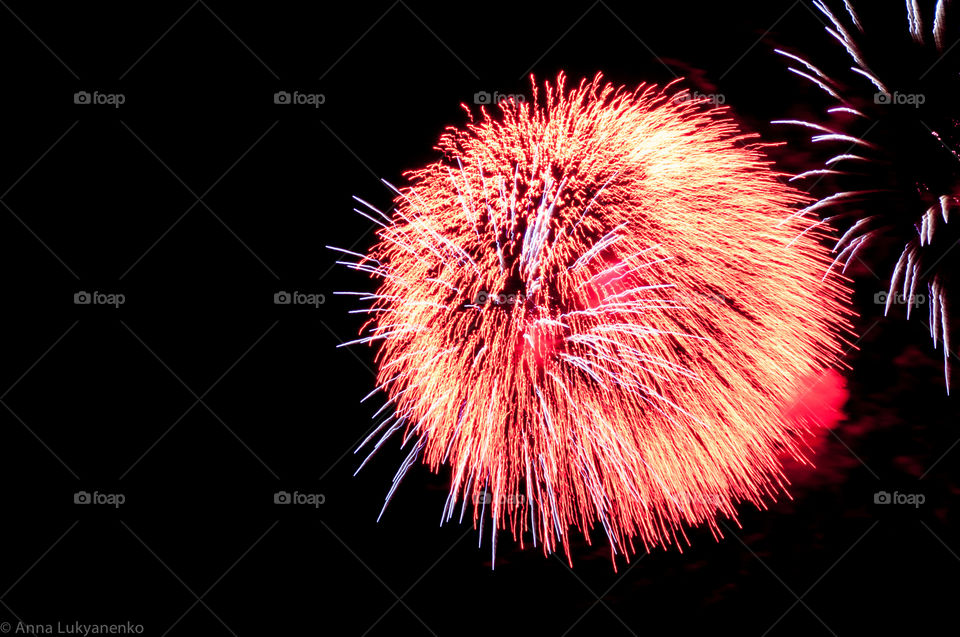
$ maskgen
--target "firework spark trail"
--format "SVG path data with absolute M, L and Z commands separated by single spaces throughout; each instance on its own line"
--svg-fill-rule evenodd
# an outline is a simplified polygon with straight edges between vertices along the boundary
M 378 291 L 361 297 L 371 303 L 361 342 L 377 346 L 378 384 L 394 414 L 368 441 L 377 449 L 396 431 L 414 443 L 386 500 L 418 457 L 434 471 L 450 466 L 450 493 L 440 522 L 465 515 L 469 503 L 481 533 L 489 505 L 495 553 L 497 529 L 509 529 L 522 546 L 528 536 L 547 553 L 562 549 L 570 557 L 570 531 L 603 527 L 614 559 L 643 547 L 681 545 L 685 527 L 706 524 L 718 538 L 717 516 L 736 517 L 735 504 L 748 501 L 760 506 L 785 489 L 779 459 L 784 452 L 803 459 L 796 432 L 810 424 L 787 422 L 780 407 L 798 391 L 799 381 L 837 361 L 846 325 L 843 281 L 821 277 L 830 260 L 817 229 L 787 246 L 813 223 L 791 213 L 809 199 L 784 184 L 724 110 L 685 99 L 673 87 L 642 86 L 632 93 L 595 79 L 568 90 L 563 74 L 541 91 L 534 82 L 531 103 L 504 102 L 461 129 L 449 128 L 437 145 L 444 158 L 405 175 L 410 185 L 396 190 L 392 217 L 366 206 L 386 223 L 368 256 L 350 265 L 381 280 Z
M 813 3 L 831 24 L 825 30 L 841 44 L 855 65 L 847 69 L 870 83 L 871 94 L 865 96 L 839 82 L 799 55 L 778 49 L 777 53 L 809 70 L 812 75 L 791 66 L 788 70 L 808 80 L 839 104 L 826 109 L 829 125 L 800 120 L 781 120 L 772 122 L 813 129 L 812 142 L 835 143 L 842 152 L 824 160 L 825 170 L 807 170 L 790 179 L 819 191 L 820 199 L 800 212 L 806 214 L 828 210 L 833 214 L 822 221 L 840 226 L 843 233 L 833 251 L 838 254 L 829 267 L 841 266 L 844 273 L 863 248 L 886 237 L 896 240 L 902 250 L 892 273 L 884 306 L 885 316 L 895 301 L 905 300 L 907 319 L 923 297 L 916 294 L 918 284 L 927 288 L 930 336 L 936 348 L 942 340 L 946 389 L 950 391 L 950 323 L 946 297 L 955 285 L 952 273 L 957 264 L 945 258 L 960 239 L 957 229 L 948 225 L 950 210 L 960 204 L 960 141 L 956 103 L 958 72 L 945 57 L 958 39 L 946 31 L 948 1 L 920 3 L 916 0 L 905 0 L 906 17 L 904 30 L 913 46 L 899 49 L 895 66 L 878 73 L 866 63 L 899 43 L 874 38 L 850 0 L 843 0 L 845 13 L 831 8 L 828 0 L 819 0 Z M 889 144 L 874 144 L 863 139 L 869 131 L 888 140 Z

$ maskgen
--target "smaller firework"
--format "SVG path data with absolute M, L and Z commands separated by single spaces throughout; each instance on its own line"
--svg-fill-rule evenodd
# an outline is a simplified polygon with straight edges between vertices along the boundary
M 843 69 L 843 75 L 827 73 L 800 55 L 782 50 L 775 51 L 790 61 L 789 71 L 819 87 L 830 102 L 820 120 L 795 119 L 773 122 L 801 127 L 812 134 L 810 140 L 822 152 L 823 164 L 794 176 L 791 181 L 804 185 L 819 198 L 797 214 L 818 216 L 821 224 L 834 224 L 843 232 L 835 246 L 832 266 L 846 270 L 857 259 L 870 270 L 890 273 L 887 292 L 874 295 L 886 315 L 894 306 L 905 305 L 907 318 L 916 307 L 927 306 L 929 332 L 936 348 L 942 341 L 945 377 L 949 393 L 951 351 L 949 300 L 954 293 L 960 258 L 960 225 L 955 218 L 960 200 L 960 110 L 956 96 L 960 95 L 960 70 L 956 55 L 948 55 L 957 42 L 956 29 L 948 30 L 948 1 L 924 2 L 906 0 L 906 17 L 894 32 L 888 33 L 889 3 L 859 3 L 860 11 L 848 0 L 835 10 L 825 0 L 813 3 L 828 20 L 827 33 L 839 43 L 853 67 Z M 897 256 L 895 263 L 883 257 L 889 245 Z

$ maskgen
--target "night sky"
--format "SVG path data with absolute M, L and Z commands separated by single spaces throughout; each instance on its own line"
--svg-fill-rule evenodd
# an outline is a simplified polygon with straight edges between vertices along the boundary
M 354 194 L 385 210 L 404 171 L 438 158 L 433 146 L 446 126 L 462 124 L 477 92 L 530 95 L 530 78 L 591 77 L 598 71 L 615 84 L 665 83 L 683 76 L 686 88 L 723 99 L 746 130 L 791 145 L 769 150 L 783 171 L 813 166 L 813 150 L 770 120 L 804 117 L 828 104 L 819 90 L 789 72 L 774 48 L 800 51 L 842 73 L 850 63 L 808 0 L 747 3 L 530 2 L 497 4 L 402 2 L 242 4 L 215 1 L 52 5 L 9 0 L 0 6 L 4 116 L 0 134 L 0 238 L 6 321 L 0 379 L 0 455 L 5 537 L 0 549 L 0 629 L 14 635 L 19 625 L 134 624 L 146 635 L 671 635 L 676 634 L 829 635 L 950 633 L 960 578 L 960 537 L 954 503 L 960 493 L 958 403 L 945 395 L 942 351 L 932 349 L 923 309 L 908 322 L 900 306 L 887 319 L 873 298 L 884 289 L 897 254 L 881 242 L 854 271 L 855 336 L 838 374 L 829 374 L 804 401 L 828 425 L 811 440 L 816 468 L 788 466 L 792 494 L 762 511 L 744 504 L 738 521 L 721 520 L 719 542 L 705 528 L 688 530 L 691 546 L 618 560 L 615 572 L 601 531 L 571 547 L 575 566 L 499 535 L 495 570 L 491 570 L 490 543 L 468 524 L 439 526 L 449 475 L 414 466 L 379 524 L 379 509 L 405 452 L 392 440 L 360 474 L 354 449 L 370 430 L 379 402 L 359 402 L 374 386 L 373 349 L 335 347 L 355 336 L 363 322 L 352 299 L 332 292 L 371 289 L 371 281 L 336 265 L 329 244 L 362 251 L 374 241 L 370 222 L 352 212 Z M 907 30 L 903 2 L 869 3 L 871 26 L 890 60 Z M 323 296 L 318 306 L 274 303 L 280 292 Z M 877 504 L 878 493 L 922 496 L 923 504 Z M 311 504 L 275 504 L 277 492 L 314 496 Z M 960 46 L 938 63 L 960 72 Z M 81 293 L 97 295 L 91 304 L 76 303 Z

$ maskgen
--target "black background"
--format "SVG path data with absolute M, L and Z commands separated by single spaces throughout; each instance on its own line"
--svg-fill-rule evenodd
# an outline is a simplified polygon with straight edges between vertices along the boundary
M 847 64 L 808 2 L 718 3 L 280 3 L 241 5 L 210 0 L 180 3 L 0 3 L 4 121 L 0 131 L 0 250 L 5 298 L 0 419 L 5 536 L 0 559 L 0 621 L 39 623 L 136 623 L 149 635 L 424 634 L 671 634 L 678 633 L 861 634 L 903 623 L 923 634 L 953 618 L 960 564 L 954 500 L 957 496 L 957 404 L 944 395 L 941 364 L 919 320 L 883 319 L 871 296 L 886 285 L 868 277 L 857 285 L 859 343 L 848 355 L 846 414 L 824 445 L 817 469 L 798 474 L 793 497 L 762 511 L 743 506 L 739 526 L 726 519 L 720 543 L 698 528 L 684 553 L 658 551 L 613 569 L 601 533 L 574 546 L 574 568 L 501 535 L 495 570 L 490 569 L 490 543 L 467 524 L 439 526 L 447 477 L 414 467 L 380 523 L 375 520 L 403 452 L 392 442 L 357 476 L 355 450 L 379 404 L 358 402 L 373 386 L 371 349 L 335 347 L 361 327 L 350 298 L 332 292 L 370 289 L 371 282 L 338 266 L 327 244 L 363 251 L 372 241 L 371 223 L 351 212 L 353 194 L 387 209 L 391 194 L 378 179 L 399 183 L 403 171 L 435 158 L 432 146 L 445 126 L 464 122 L 462 108 L 479 91 L 529 94 L 529 73 L 551 80 L 561 68 L 574 79 L 600 71 L 617 84 L 662 83 L 684 75 L 691 90 L 722 95 L 747 128 L 781 140 L 784 133 L 765 122 L 801 112 L 820 97 L 787 70 L 772 48 L 786 45 Z M 925 494 L 919 509 L 874 505 L 879 490 Z M 279 290 L 324 294 L 320 308 L 274 305 Z M 320 508 L 273 504 L 279 490 L 324 494 Z M 124 294 L 121 308 L 73 304 L 78 291 Z M 77 491 L 124 494 L 121 507 L 73 504 Z M 324 94 L 322 106 L 273 104 L 276 91 Z M 122 107 L 73 103 L 77 91 L 124 94 Z M 889 2 L 891 22 L 906 22 L 902 2 Z

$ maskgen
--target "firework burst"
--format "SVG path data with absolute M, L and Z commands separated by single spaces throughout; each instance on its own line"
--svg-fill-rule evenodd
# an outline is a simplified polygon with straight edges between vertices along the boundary
M 955 57 L 947 56 L 958 40 L 955 29 L 947 29 L 947 2 L 905 1 L 905 18 L 892 34 L 886 30 L 888 4 L 860 5 L 844 0 L 842 8 L 833 9 L 827 1 L 813 3 L 827 21 L 826 31 L 839 42 L 853 66 L 845 69 L 843 75 L 828 73 L 798 54 L 776 50 L 791 62 L 790 71 L 816 85 L 829 98 L 829 106 L 817 122 L 805 119 L 781 120 L 774 123 L 798 126 L 812 133 L 811 141 L 824 150 L 822 166 L 796 174 L 791 180 L 803 185 L 819 199 L 798 214 L 818 214 L 821 223 L 831 223 L 842 229 L 831 266 L 846 270 L 855 259 L 868 266 L 891 272 L 886 295 L 878 294 L 886 315 L 894 305 L 905 304 L 908 319 L 913 308 L 927 304 L 929 332 L 935 347 L 942 340 L 946 383 L 949 392 L 951 347 L 948 302 L 960 256 L 951 249 L 960 241 L 960 228 L 948 221 L 960 202 L 960 122 L 956 99 L 960 91 L 960 75 Z M 883 248 L 889 244 L 899 257 L 895 263 L 883 263 Z
M 356 342 L 377 346 L 378 387 L 387 397 L 381 412 L 392 413 L 365 443 L 378 448 L 397 431 L 412 448 L 396 475 L 387 503 L 406 471 L 420 458 L 434 471 L 449 465 L 451 483 L 441 521 L 470 514 L 475 526 L 491 518 L 494 554 L 497 529 L 509 529 L 515 539 L 570 554 L 570 529 L 604 528 L 613 555 L 634 553 L 638 547 L 681 545 L 685 527 L 706 524 L 719 537 L 718 517 L 736 518 L 735 504 L 746 501 L 762 506 L 784 489 L 781 454 L 804 458 L 797 431 L 810 424 L 790 422 L 781 410 L 802 382 L 839 358 L 839 333 L 846 329 L 842 282 L 821 279 L 830 257 L 811 222 L 790 213 L 810 200 L 783 183 L 723 108 L 710 109 L 672 87 L 642 86 L 631 93 L 594 79 L 569 90 L 561 73 L 555 85 L 534 86 L 529 103 L 505 102 L 459 129 L 449 127 L 437 145 L 444 158 L 406 174 L 409 186 L 394 190 L 395 209 L 388 215 L 361 200 L 363 215 L 379 225 L 378 241 L 368 254 L 344 263 L 381 281 L 375 293 L 353 293 L 370 302 L 369 319 Z

